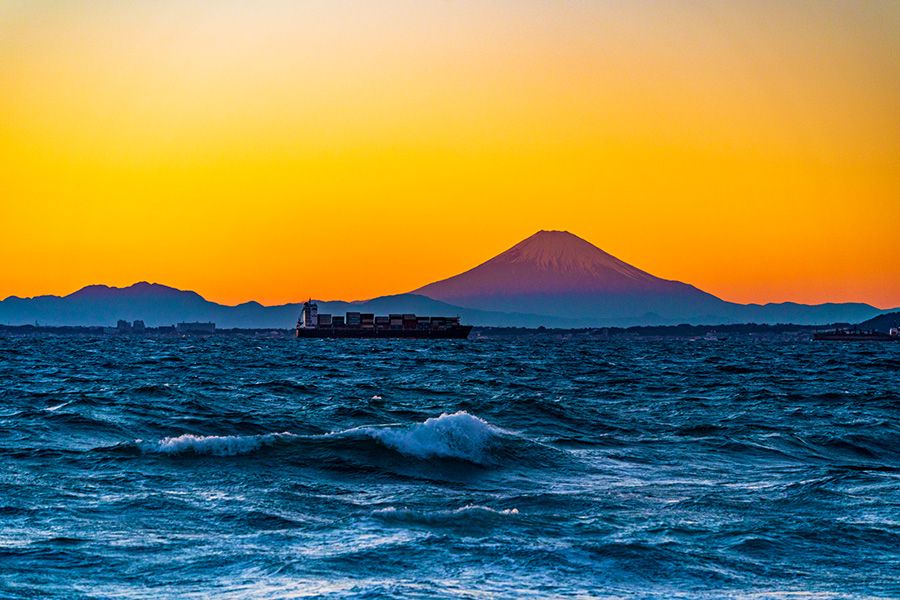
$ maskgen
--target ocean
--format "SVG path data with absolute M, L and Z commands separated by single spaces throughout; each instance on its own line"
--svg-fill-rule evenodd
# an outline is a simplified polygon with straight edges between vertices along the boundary
M 0 598 L 599 597 L 620 598 L 900 598 L 900 344 L 697 341 L 613 341 L 547 338 L 460 341 L 304 340 L 235 336 L 192 338 L 37 336 L 0 339 Z

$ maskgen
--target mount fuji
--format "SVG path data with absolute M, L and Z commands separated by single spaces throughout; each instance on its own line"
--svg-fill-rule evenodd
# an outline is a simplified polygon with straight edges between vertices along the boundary
M 812 305 L 789 303 L 759 305 L 730 303 L 686 283 L 660 278 L 624 262 L 574 234 L 564 231 L 539 231 L 504 252 L 469 270 L 452 277 L 423 286 L 412 293 L 462 307 L 481 310 L 545 315 L 557 318 L 575 319 L 597 325 L 632 325 L 637 324 L 758 322 L 763 323 L 790 322 L 807 324 L 840 321 L 852 322 L 881 312 L 870 305 L 853 303 Z

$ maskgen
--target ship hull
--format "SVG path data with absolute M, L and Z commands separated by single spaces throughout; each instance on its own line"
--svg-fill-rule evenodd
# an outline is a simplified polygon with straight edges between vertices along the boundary
M 296 338 L 307 338 L 376 339 L 467 339 L 473 326 L 459 326 L 442 330 L 406 330 L 330 328 L 296 328 Z

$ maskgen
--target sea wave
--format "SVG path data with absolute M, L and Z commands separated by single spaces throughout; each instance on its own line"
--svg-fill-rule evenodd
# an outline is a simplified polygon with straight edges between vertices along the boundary
M 175 437 L 167 437 L 155 442 L 138 440 L 134 443 L 144 452 L 173 455 L 186 454 L 221 456 L 234 456 L 248 454 L 264 446 L 268 446 L 282 439 L 298 437 L 288 432 L 241 436 L 237 435 L 225 436 L 199 436 L 191 434 L 186 434 Z
M 290 447 L 303 446 L 310 450 L 328 448 L 334 453 L 349 452 L 360 449 L 367 443 L 417 459 L 451 458 L 483 465 L 491 462 L 491 450 L 499 446 L 503 437 L 513 437 L 510 433 L 462 410 L 451 414 L 446 413 L 411 425 L 394 424 L 366 426 L 337 431 L 322 435 L 298 435 L 287 431 L 255 435 L 207 435 L 184 434 L 155 441 L 137 440 L 125 446 L 136 447 L 144 454 L 232 456 L 246 455 L 277 443 L 290 442 Z
M 770 343 L 698 344 L 677 341 L 623 342 L 547 334 L 532 338 L 482 339 L 466 344 L 310 340 L 301 347 L 294 340 L 245 335 L 202 338 L 94 338 L 87 336 L 0 336 L 0 348 L 27 349 L 27 354 L 0 361 L 3 388 L 0 410 L 0 595 L 71 598 L 88 589 L 102 597 L 282 597 L 291 593 L 348 597 L 585 595 L 608 589 L 624 597 L 668 598 L 773 597 L 895 597 L 899 588 L 897 508 L 900 501 L 896 374 L 900 347 Z M 728 373 L 723 364 L 776 365 L 749 373 Z M 182 362 L 143 359 L 181 355 Z
M 374 510 L 372 515 L 383 521 L 406 523 L 417 523 L 431 525 L 443 524 L 449 526 L 483 525 L 488 522 L 505 517 L 514 517 L 519 515 L 518 508 L 497 509 L 481 505 L 470 504 L 451 510 L 424 511 L 390 506 Z
M 459 411 L 451 414 L 443 413 L 438 417 L 430 418 L 421 423 L 404 427 L 391 426 L 371 427 L 362 427 L 332 434 L 336 436 L 366 436 L 402 454 L 422 459 L 438 458 L 454 458 L 482 464 L 488 461 L 488 453 L 500 437 L 510 433 L 464 411 Z

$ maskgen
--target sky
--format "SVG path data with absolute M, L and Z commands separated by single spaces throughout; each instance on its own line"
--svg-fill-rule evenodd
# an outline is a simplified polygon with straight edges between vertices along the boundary
M 405 292 L 472 267 L 541 229 L 566 229 L 656 276 L 688 282 L 730 301 L 864 301 L 886 309 L 900 304 L 900 3 L 889 1 L 706 2 L 498 0 L 148 1 L 0 0 L 0 297 L 69 293 L 87 284 L 127 285 L 144 279 L 198 292 L 212 300 L 231 304 L 254 299 L 269 305 L 312 297 L 349 300 Z

